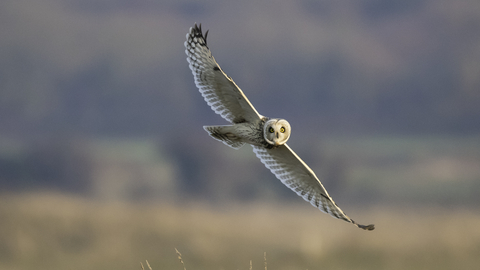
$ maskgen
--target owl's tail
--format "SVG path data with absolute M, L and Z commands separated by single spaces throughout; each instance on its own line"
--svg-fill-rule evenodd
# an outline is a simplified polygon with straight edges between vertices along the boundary
M 227 145 L 235 149 L 238 149 L 242 147 L 245 143 L 241 141 L 239 141 L 239 138 L 232 132 L 233 130 L 233 126 L 223 125 L 221 126 L 204 126 L 205 131 L 207 131 L 211 137 L 217 140 L 222 142 Z

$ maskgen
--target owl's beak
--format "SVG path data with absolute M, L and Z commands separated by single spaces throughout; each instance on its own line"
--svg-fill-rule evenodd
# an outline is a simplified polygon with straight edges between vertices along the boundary
M 279 138 L 279 134 L 277 131 L 276 133 L 275 136 L 276 134 L 276 139 L 274 139 L 274 145 L 276 146 L 280 145 L 277 141 Z

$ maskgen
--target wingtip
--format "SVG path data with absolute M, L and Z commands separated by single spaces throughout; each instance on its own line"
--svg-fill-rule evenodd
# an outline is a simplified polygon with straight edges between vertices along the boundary
M 375 228 L 374 224 L 366 225 L 354 224 L 359 228 L 360 228 L 364 230 L 371 231 L 375 229 Z
M 206 46 L 208 47 L 207 44 L 207 37 L 209 30 L 206 31 L 204 35 L 202 29 L 202 24 L 200 23 L 196 24 L 198 23 L 195 22 L 193 27 L 191 27 L 188 35 L 187 33 L 187 38 L 188 38 L 189 33 L 192 36 L 193 37 L 202 38 Z

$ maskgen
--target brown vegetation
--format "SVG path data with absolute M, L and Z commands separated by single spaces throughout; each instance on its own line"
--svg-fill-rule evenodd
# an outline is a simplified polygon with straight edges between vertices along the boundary
M 101 202 L 58 194 L 26 194 L 22 195 L 3 195 L 0 202 L 0 269 L 139 269 L 138 262 L 148 259 L 153 269 L 183 269 L 175 253 L 175 248 L 181 249 L 187 269 L 249 269 L 249 260 L 253 261 L 253 269 L 263 269 L 264 252 L 268 252 L 268 268 L 273 269 L 471 269 L 480 264 L 480 214 L 476 211 L 461 209 L 424 207 L 394 208 L 377 207 L 363 210 L 348 208 L 351 215 L 363 221 L 373 221 L 377 226 L 377 231 L 363 232 L 343 222 L 331 218 L 304 204 L 297 205 L 233 204 L 214 207 L 204 204 L 175 205 L 155 203 L 125 203 Z

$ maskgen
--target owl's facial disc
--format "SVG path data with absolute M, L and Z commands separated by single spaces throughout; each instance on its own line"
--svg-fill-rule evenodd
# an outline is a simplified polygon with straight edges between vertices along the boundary
M 286 120 L 282 119 L 271 119 L 265 123 L 264 130 L 264 139 L 270 144 L 276 146 L 282 145 L 286 143 L 286 142 L 289 138 L 291 133 L 291 129 L 290 125 Z

